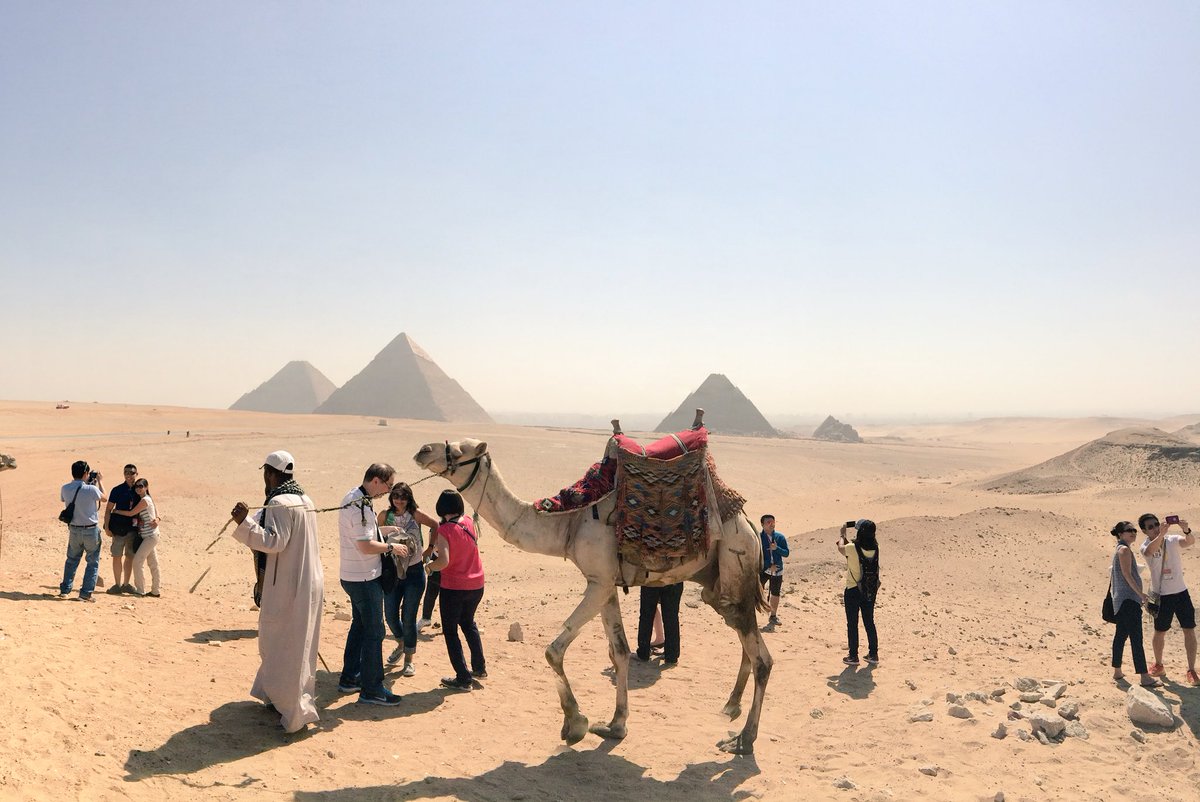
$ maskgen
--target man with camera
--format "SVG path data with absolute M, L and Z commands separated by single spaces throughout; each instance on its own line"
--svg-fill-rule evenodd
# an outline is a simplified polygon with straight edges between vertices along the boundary
M 98 572 L 101 538 L 99 520 L 99 504 L 108 500 L 104 495 L 101 473 L 92 470 L 86 461 L 81 460 L 73 463 L 71 469 L 73 480 L 61 488 L 61 499 L 67 507 L 60 516 L 68 526 L 69 536 L 63 579 L 60 585 L 60 598 L 66 598 L 70 596 L 80 560 L 86 553 L 86 566 L 79 597 L 81 601 L 92 603 Z
M 1195 663 L 1197 646 L 1195 630 L 1195 610 L 1183 578 L 1182 549 L 1194 545 L 1195 538 L 1187 521 L 1175 515 L 1167 516 L 1162 525 L 1155 514 L 1147 513 L 1139 517 L 1138 524 L 1146 537 L 1140 548 L 1151 573 L 1151 590 L 1158 595 L 1158 609 L 1154 614 L 1154 632 L 1152 643 L 1155 660 L 1148 673 L 1157 677 L 1166 674 L 1162 661 L 1166 632 L 1170 629 L 1172 618 L 1176 618 L 1183 632 L 1187 664 L 1186 681 L 1192 685 L 1200 685 Z M 1180 526 L 1181 534 L 1167 534 L 1172 525 Z
M 110 551 L 113 559 L 113 583 L 107 592 L 111 594 L 134 593 L 134 589 L 130 582 L 136 549 L 138 526 L 136 518 L 124 515 L 113 515 L 114 510 L 127 512 L 133 509 L 141 500 L 133 488 L 138 476 L 138 471 L 135 465 L 128 464 L 124 466 L 124 482 L 114 487 L 106 505 L 104 515 L 104 531 L 111 539 Z

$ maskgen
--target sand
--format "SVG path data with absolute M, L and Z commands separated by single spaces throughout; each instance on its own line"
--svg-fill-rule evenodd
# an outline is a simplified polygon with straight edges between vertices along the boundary
M 449 666 L 438 630 L 421 638 L 413 678 L 388 677 L 405 702 L 396 709 L 364 708 L 336 692 L 336 674 L 317 670 L 322 722 L 300 736 L 284 736 L 273 716 L 247 695 L 258 662 L 249 552 L 227 536 L 205 553 L 236 500 L 261 503 L 261 457 L 279 447 L 294 452 L 300 481 L 319 505 L 334 505 L 375 459 L 392 462 L 407 481 L 423 478 L 410 459 L 422 443 L 471 436 L 485 439 L 514 491 L 530 500 L 576 480 L 603 451 L 605 432 L 509 426 L 307 416 L 75 403 L 66 411 L 44 403 L 2 402 L 0 406 L 0 451 L 16 456 L 19 469 L 0 473 L 4 545 L 0 558 L 0 799 L 590 800 L 667 799 L 994 799 L 1194 799 L 1199 779 L 1200 689 L 1182 686 L 1183 646 L 1178 629 L 1167 637 L 1168 686 L 1160 694 L 1176 711 L 1176 727 L 1147 730 L 1139 744 L 1107 662 L 1112 630 L 1099 617 L 1114 522 L 1150 510 L 1200 519 L 1194 490 L 1091 482 L 1066 492 L 1029 494 L 988 492 L 987 480 L 1029 468 L 1120 428 L 1149 425 L 1170 432 L 1197 421 L 1019 420 L 919 426 L 856 426 L 868 442 L 856 445 L 714 436 L 711 447 L 726 481 L 746 496 L 752 517 L 771 511 L 791 543 L 779 628 L 764 635 L 775 660 L 754 758 L 726 756 L 714 744 L 741 725 L 718 715 L 734 679 L 739 651 L 734 636 L 688 585 L 682 611 L 683 645 L 680 666 L 632 665 L 630 735 L 620 743 L 589 736 L 570 749 L 559 741 L 561 714 L 544 650 L 580 597 L 582 577 L 562 560 L 521 553 L 484 525 L 480 544 L 489 581 L 480 616 L 490 675 L 485 688 L 461 695 L 437 687 Z M 56 599 L 66 542 L 57 493 L 75 458 L 87 459 L 113 482 L 127 460 L 137 463 L 162 512 L 163 597 L 156 600 L 97 594 L 95 605 Z M 873 671 L 843 667 L 842 560 L 833 547 L 838 523 L 858 516 L 879 522 L 884 582 L 877 613 L 883 663 Z M 1008 719 L 1018 677 L 1063 681 L 1087 735 L 1048 745 L 1018 737 L 1030 724 Z M 569 651 L 566 666 L 584 713 L 597 722 L 610 716 L 615 695 L 602 632 L 594 622 Z M 337 582 L 336 518 L 320 518 L 327 588 L 320 652 L 335 673 L 340 669 L 348 603 Z M 971 719 L 951 717 L 946 695 L 973 692 L 989 700 L 963 698 Z M 445 481 L 435 478 L 416 487 L 418 502 L 429 509 Z M 622 600 L 629 637 L 636 628 L 636 591 Z M 1200 583 L 1199 550 L 1185 557 L 1187 576 Z M 525 630 L 523 643 L 505 639 L 514 620 Z M 111 583 L 111 559 L 104 553 L 100 577 Z M 909 722 L 926 710 L 933 721 Z M 1002 722 L 1008 737 L 991 737 Z

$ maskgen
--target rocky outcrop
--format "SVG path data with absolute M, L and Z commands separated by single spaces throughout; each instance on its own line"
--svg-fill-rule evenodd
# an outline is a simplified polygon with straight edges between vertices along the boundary
M 832 416 L 828 416 L 813 432 L 812 437 L 817 439 L 836 442 L 857 443 L 862 442 L 862 438 L 851 425 L 840 422 Z
M 15 458 L 6 454 L 0 454 L 0 471 L 7 470 L 12 470 L 17 468 Z

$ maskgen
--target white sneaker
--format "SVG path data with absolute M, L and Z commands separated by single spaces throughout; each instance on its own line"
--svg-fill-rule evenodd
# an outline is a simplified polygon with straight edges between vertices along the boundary
M 393 665 L 397 663 L 402 659 L 404 651 L 403 643 L 401 643 L 391 652 L 386 661 L 388 665 Z
M 428 627 L 432 624 L 431 620 L 426 618 L 422 618 L 417 621 L 416 626 L 418 631 Z

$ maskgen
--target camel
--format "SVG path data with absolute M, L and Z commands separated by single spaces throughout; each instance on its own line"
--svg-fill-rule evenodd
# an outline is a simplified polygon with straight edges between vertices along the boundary
M 622 578 L 614 527 L 605 523 L 616 504 L 611 495 L 598 503 L 598 521 L 588 508 L 572 512 L 549 514 L 539 512 L 532 504 L 517 498 L 508 488 L 488 451 L 486 442 L 468 438 L 460 441 L 424 444 L 413 458 L 417 465 L 450 481 L 480 516 L 498 531 L 502 539 L 524 551 L 570 560 L 583 574 L 587 583 L 582 600 L 564 623 L 561 631 L 544 653 L 555 674 L 564 719 L 560 737 L 569 745 L 579 742 L 588 731 L 607 739 L 621 739 L 627 734 L 629 645 L 622 622 L 617 590 Z M 758 628 L 756 611 L 766 611 L 764 594 L 758 579 L 762 560 L 759 536 L 745 516 L 735 516 L 722 524 L 720 536 L 706 554 L 663 573 L 652 573 L 633 585 L 664 586 L 687 580 L 702 584 L 702 597 L 736 632 L 742 645 L 742 657 L 735 684 L 722 712 L 734 720 L 741 714 L 741 700 L 751 671 L 754 677 L 753 701 L 742 731 L 716 744 L 723 751 L 744 756 L 753 753 L 764 696 L 773 662 Z M 582 715 L 564 670 L 565 653 L 583 626 L 599 613 L 601 617 L 616 678 L 616 709 L 609 723 L 589 726 L 588 718 Z

